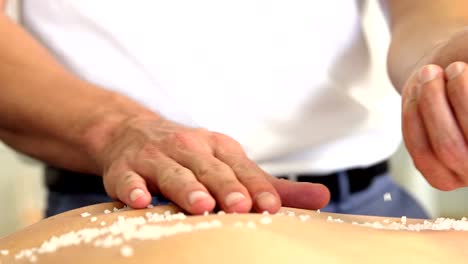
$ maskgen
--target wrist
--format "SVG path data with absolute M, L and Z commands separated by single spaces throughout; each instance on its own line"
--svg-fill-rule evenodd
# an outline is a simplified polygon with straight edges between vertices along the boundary
M 79 142 L 84 147 L 85 151 L 95 163 L 95 167 L 96 173 L 101 173 L 103 169 L 101 164 L 103 163 L 104 157 L 102 157 L 107 146 L 112 144 L 115 139 L 122 129 L 135 120 L 143 119 L 156 121 L 161 119 L 160 116 L 139 105 L 127 98 L 121 95 L 113 93 L 110 103 L 102 106 L 96 111 L 84 122 Z

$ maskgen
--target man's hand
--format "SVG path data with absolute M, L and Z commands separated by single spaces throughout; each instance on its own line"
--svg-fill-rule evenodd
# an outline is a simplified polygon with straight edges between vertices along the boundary
M 163 119 L 143 118 L 135 118 L 123 122 L 116 130 L 112 138 L 99 154 L 99 163 L 104 169 L 104 184 L 109 195 L 135 208 L 145 208 L 151 200 L 151 194 L 162 194 L 190 213 L 198 214 L 213 210 L 216 204 L 221 209 L 228 212 L 248 212 L 253 209 L 259 212 L 263 211 L 276 212 L 282 205 L 311 209 L 317 209 L 326 205 L 329 199 L 329 192 L 323 185 L 306 183 L 295 183 L 274 178 L 266 173 L 247 157 L 239 143 L 225 135 L 205 130 L 185 127 Z
M 275 212 L 281 205 L 311 209 L 322 208 L 329 201 L 329 192 L 323 185 L 287 182 L 276 179 L 264 172 L 247 157 L 237 142 L 227 136 L 200 129 L 189 128 L 167 121 L 131 99 L 79 79 L 65 69 L 36 41 L 25 31 L 5 16 L 0 13 L 0 35 L 9 37 L 0 39 L 0 81 L 1 85 L 0 108 L 0 139 L 13 148 L 55 166 L 81 172 L 103 175 L 106 189 L 109 195 L 135 208 L 147 207 L 151 199 L 150 191 L 154 194 L 161 193 L 190 213 L 200 213 L 213 210 L 216 204 L 219 208 L 229 212 L 247 212 L 251 210 Z
M 455 35 L 446 42 L 439 45 L 424 56 L 419 63 L 415 71 L 404 86 L 402 92 L 402 110 L 403 134 L 406 146 L 416 166 L 432 186 L 442 190 L 451 190 L 468 185 L 468 70 L 466 62 L 468 61 L 468 31 L 464 30 Z
M 402 121 L 404 141 L 409 152 L 416 166 L 432 186 L 444 190 L 451 190 L 468 185 L 468 69 L 465 69 L 465 64 L 468 60 L 468 2 L 464 0 L 435 1 L 417 0 L 407 1 L 389 0 L 384 2 L 390 18 L 391 42 L 388 58 L 388 70 L 390 78 L 396 88 L 402 95 Z

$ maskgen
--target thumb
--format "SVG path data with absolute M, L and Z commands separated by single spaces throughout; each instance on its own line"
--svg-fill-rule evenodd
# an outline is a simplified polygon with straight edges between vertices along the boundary
M 282 205 L 288 207 L 298 208 L 305 209 L 310 209 L 314 210 L 322 208 L 327 205 L 330 199 L 330 193 L 327 187 L 321 184 L 308 183 L 300 182 L 294 182 L 287 180 L 281 179 L 274 178 L 270 180 L 277 191 L 281 199 Z

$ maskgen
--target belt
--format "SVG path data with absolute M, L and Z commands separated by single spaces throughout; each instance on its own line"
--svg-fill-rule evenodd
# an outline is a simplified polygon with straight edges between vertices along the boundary
M 47 188 L 51 191 L 69 193 L 87 193 L 100 194 L 105 193 L 102 178 L 96 175 L 79 173 L 53 167 L 47 166 L 45 172 L 45 181 Z M 355 193 L 363 190 L 370 186 L 374 178 L 387 172 L 388 170 L 388 161 L 384 161 L 365 168 L 353 168 L 342 172 L 348 179 L 350 193 Z M 338 201 L 340 198 L 340 186 L 338 178 L 340 173 L 333 173 L 324 175 L 308 174 L 297 174 L 297 181 L 302 182 L 306 182 L 319 183 L 327 186 L 330 191 L 332 201 Z M 281 176 L 278 178 L 291 179 L 289 176 Z
M 348 186 L 348 192 L 351 194 L 365 190 L 370 186 L 375 178 L 388 172 L 388 161 L 385 160 L 369 167 L 361 168 L 354 168 L 335 173 L 325 174 L 297 174 L 295 177 L 298 182 L 302 182 L 319 183 L 325 185 L 329 190 L 331 195 L 330 200 L 335 202 L 340 201 L 341 195 L 341 191 L 339 179 L 340 174 L 347 178 Z M 293 177 L 285 176 L 279 176 L 279 178 L 290 179 Z

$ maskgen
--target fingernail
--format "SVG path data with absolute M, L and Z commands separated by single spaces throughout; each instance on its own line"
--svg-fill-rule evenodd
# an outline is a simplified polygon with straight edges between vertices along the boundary
M 137 199 L 141 197 L 145 194 L 144 191 L 138 188 L 137 188 L 133 190 L 132 190 L 130 194 L 130 200 L 133 202 L 137 200 Z
M 239 192 L 233 192 L 229 194 L 225 197 L 225 205 L 229 207 L 241 201 L 246 199 L 245 195 Z
M 188 196 L 189 203 L 190 205 L 194 204 L 199 201 L 210 197 L 210 195 L 203 191 L 192 191 Z
M 419 80 L 421 84 L 431 81 L 436 78 L 439 71 L 436 65 L 427 65 L 422 68 L 419 73 Z
M 255 197 L 255 198 L 257 205 L 260 209 L 265 210 L 269 209 L 276 206 L 278 202 L 277 198 L 272 194 L 268 192 L 263 192 L 259 194 Z
M 445 70 L 447 77 L 450 80 L 454 79 L 464 71 L 465 65 L 464 63 L 460 62 L 457 62 L 450 64 Z

